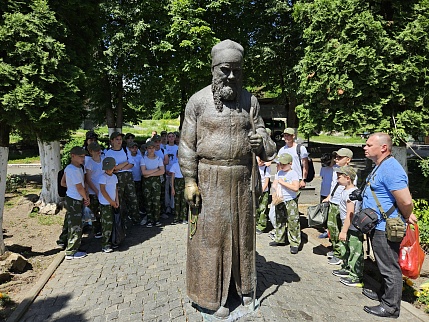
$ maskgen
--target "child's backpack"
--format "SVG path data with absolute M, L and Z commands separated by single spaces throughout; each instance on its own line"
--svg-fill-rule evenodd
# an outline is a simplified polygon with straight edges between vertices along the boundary
M 58 194 L 60 197 L 64 197 L 66 196 L 67 188 L 68 187 L 64 187 L 61 185 L 61 181 L 64 174 L 64 170 L 65 170 L 64 168 L 60 170 L 57 175 L 57 188 Z
M 304 181 L 307 183 L 308 182 L 310 182 L 314 179 L 315 173 L 314 165 L 312 160 L 309 156 L 308 158 L 308 170 L 307 177 Z M 297 152 L 299 159 L 301 167 L 302 170 L 301 154 L 300 152 L 301 144 L 297 144 Z

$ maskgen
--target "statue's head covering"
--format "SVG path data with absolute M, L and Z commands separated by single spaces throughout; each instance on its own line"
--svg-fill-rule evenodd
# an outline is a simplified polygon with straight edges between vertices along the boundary
M 227 39 L 217 44 L 213 47 L 211 52 L 212 60 L 212 67 L 216 66 L 222 63 L 235 62 L 242 63 L 244 48 L 239 44 L 231 40 Z

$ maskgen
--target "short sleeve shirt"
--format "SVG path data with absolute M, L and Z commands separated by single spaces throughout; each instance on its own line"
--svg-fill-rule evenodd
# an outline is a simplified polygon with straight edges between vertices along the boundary
M 152 159 L 147 156 L 143 156 L 140 162 L 140 166 L 146 166 L 144 167 L 148 170 L 153 170 L 158 168 L 159 167 L 164 166 L 163 161 L 162 159 L 157 156 L 153 159 Z
M 339 205 L 340 213 L 340 217 L 342 221 L 343 225 L 346 218 L 347 212 L 347 202 L 352 202 L 354 205 L 355 213 L 357 209 L 360 209 L 360 202 L 356 200 L 355 201 L 351 201 L 349 197 L 350 193 L 351 193 L 358 188 L 354 187 L 349 189 L 344 189 L 341 194 L 341 199 Z M 351 224 L 349 228 L 349 230 L 357 231 L 357 229 Z
M 395 202 L 395 199 L 392 193 L 392 191 L 402 190 L 408 187 L 408 177 L 400 163 L 395 158 L 390 157 L 381 164 L 379 168 L 372 172 L 369 176 L 369 182 L 377 197 L 383 209 L 387 212 Z M 376 227 L 376 230 L 385 231 L 385 221 L 377 205 L 369 186 L 367 185 L 363 193 L 362 208 L 370 208 L 376 211 L 378 214 L 380 221 Z M 397 207 L 389 217 L 394 218 L 398 216 L 398 209 Z
M 117 177 L 115 174 L 109 175 L 105 173 L 103 173 L 99 178 L 99 184 L 104 184 L 107 193 L 112 200 L 116 200 L 116 188 L 118 181 Z M 109 201 L 102 195 L 101 190 L 99 192 L 99 196 L 98 196 L 100 204 L 105 205 L 110 205 Z
M 270 180 L 271 176 L 271 171 L 269 166 L 262 165 L 264 166 L 262 166 L 257 167 L 259 168 L 259 172 L 261 177 L 261 184 L 263 188 L 264 184 L 265 186 L 266 180 Z M 268 185 L 267 187 L 264 191 L 264 192 L 268 191 Z
M 104 173 L 104 170 L 102 170 L 102 160 L 99 162 L 94 161 L 91 157 L 85 162 L 85 169 L 91 171 L 91 180 L 94 185 L 99 189 L 98 187 L 99 185 L 98 180 L 100 175 Z M 89 185 L 88 190 L 89 194 L 95 194 L 95 190 L 94 192 Z
M 299 157 L 297 153 L 297 145 L 295 144 L 291 147 L 287 147 L 286 145 L 279 150 L 278 155 L 280 155 L 286 153 L 290 154 L 292 157 L 292 169 L 296 171 L 298 173 L 300 181 L 302 178 L 302 173 L 301 162 Z M 308 153 L 305 146 L 301 145 L 300 148 L 300 152 L 301 160 L 307 158 L 308 158 Z
M 282 180 L 288 182 L 286 183 L 291 183 L 294 181 L 299 181 L 299 177 L 297 172 L 291 169 L 292 170 L 290 170 L 286 172 L 281 170 L 277 172 L 276 176 L 275 177 L 276 180 Z M 297 194 L 296 192 L 286 188 L 287 187 L 281 186 L 282 190 L 283 200 L 285 201 L 289 201 L 296 198 Z
M 74 166 L 73 164 L 68 164 L 64 171 L 66 178 L 67 190 L 66 195 L 69 197 L 76 200 L 83 200 L 83 198 L 78 191 L 76 187 L 77 184 L 82 184 L 83 187 L 85 187 L 84 178 L 84 173 L 83 169 L 79 166 L 79 167 Z
M 176 163 L 171 167 L 170 172 L 174 173 L 174 177 L 177 178 L 183 178 L 183 176 L 180 169 L 179 163 Z
M 105 156 L 106 157 L 112 157 L 115 159 L 116 163 L 116 165 L 123 163 L 127 161 L 132 164 L 134 162 L 131 157 L 129 160 L 127 153 L 126 153 L 122 147 L 120 150 L 116 150 L 110 149 L 106 151 Z M 129 172 L 133 171 L 130 169 L 126 169 L 128 170 L 121 170 L 118 172 Z

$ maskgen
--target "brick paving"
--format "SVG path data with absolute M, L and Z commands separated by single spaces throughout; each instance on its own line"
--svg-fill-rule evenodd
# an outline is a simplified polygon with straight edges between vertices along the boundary
M 87 321 L 191 321 L 203 321 L 201 314 L 193 308 L 186 295 L 185 276 L 187 226 L 182 224 L 166 226 L 152 228 L 134 227 L 130 228 L 124 244 L 115 252 L 109 254 L 101 253 L 100 240 L 92 239 L 83 245 L 89 253 L 87 257 L 79 260 L 63 261 L 20 321 L 68 321 L 72 322 Z M 377 305 L 361 294 L 361 289 L 344 286 L 330 272 L 338 267 L 329 265 L 320 247 L 320 242 L 305 233 L 306 229 L 303 233 L 303 246 L 297 255 L 289 254 L 289 247 L 268 247 L 270 239 L 267 234 L 257 235 L 257 267 L 258 275 L 257 296 L 260 302 L 260 308 L 251 315 L 244 317 L 239 321 L 371 321 L 384 320 L 370 315 L 363 311 L 363 305 Z M 396 321 L 423 321 L 420 311 L 408 305 L 403 305 L 400 318 Z M 317 190 L 303 193 L 302 202 L 318 199 Z

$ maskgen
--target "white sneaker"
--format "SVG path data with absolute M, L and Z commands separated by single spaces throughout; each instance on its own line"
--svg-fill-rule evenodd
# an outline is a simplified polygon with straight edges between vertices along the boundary
M 106 253 L 110 253 L 114 251 L 113 250 L 110 246 L 107 246 L 102 248 L 102 252 Z
M 140 223 L 141 226 L 143 226 L 147 224 L 147 216 L 143 217 L 143 218 Z
M 75 259 L 79 259 L 83 258 L 87 256 L 87 253 L 85 252 L 81 252 L 79 251 L 74 254 L 72 255 L 66 255 L 65 258 L 67 260 Z

